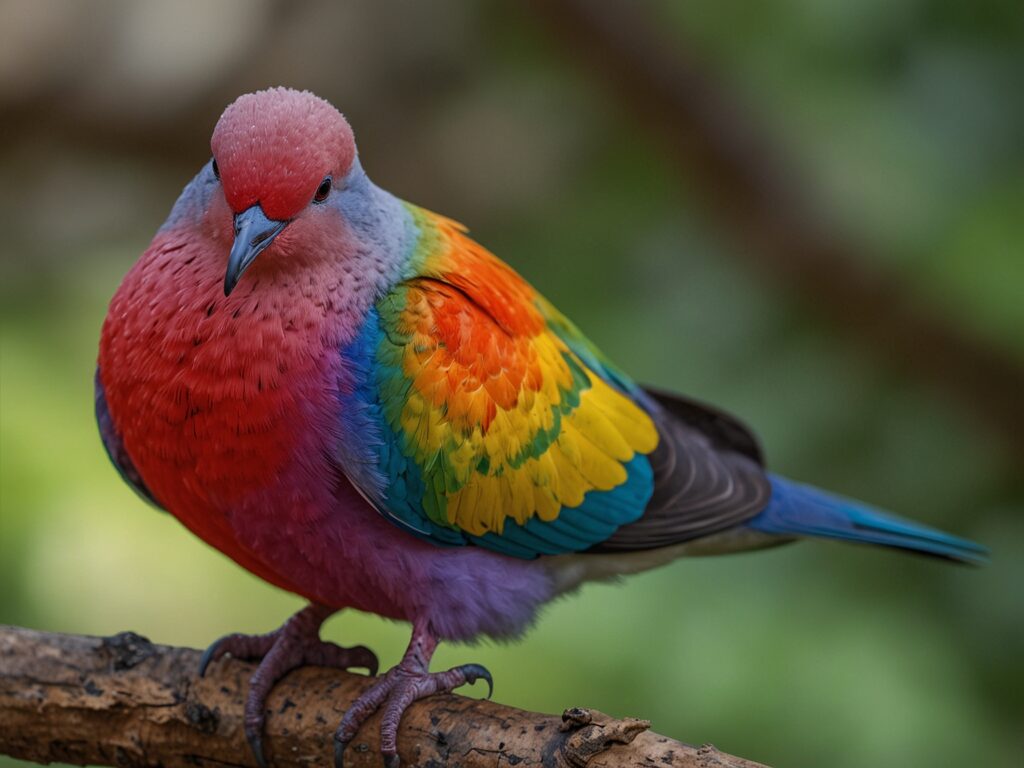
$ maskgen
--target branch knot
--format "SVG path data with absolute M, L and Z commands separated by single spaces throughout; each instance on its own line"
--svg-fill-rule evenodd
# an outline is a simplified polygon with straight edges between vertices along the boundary
M 560 757 L 563 764 L 577 768 L 584 768 L 593 757 L 609 749 L 616 744 L 629 744 L 641 733 L 649 729 L 650 721 L 633 718 L 615 719 L 598 711 L 579 707 L 575 707 L 563 711 L 561 730 L 565 732 L 572 732 L 561 747 Z

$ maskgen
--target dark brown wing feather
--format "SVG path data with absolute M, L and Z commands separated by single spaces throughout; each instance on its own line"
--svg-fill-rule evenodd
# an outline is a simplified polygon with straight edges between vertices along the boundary
M 662 439 L 651 457 L 655 489 L 642 518 L 622 527 L 610 539 L 589 551 L 626 551 L 662 547 L 694 539 L 733 527 L 753 517 L 766 506 L 771 492 L 770 482 L 763 469 L 761 449 L 756 439 L 747 427 L 733 417 L 709 406 L 668 393 L 648 388 L 649 393 L 662 408 L 654 416 Z
M 645 385 L 644 390 L 652 397 L 667 411 L 706 435 L 716 447 L 741 453 L 753 459 L 757 464 L 764 466 L 764 457 L 759 441 L 750 428 L 734 416 L 711 405 L 673 393 Z

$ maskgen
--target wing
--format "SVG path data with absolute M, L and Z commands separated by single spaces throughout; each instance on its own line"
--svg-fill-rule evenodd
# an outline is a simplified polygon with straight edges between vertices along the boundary
M 662 439 L 651 457 L 655 490 L 642 517 L 620 528 L 607 540 L 596 546 L 593 551 L 630 551 L 667 546 L 698 538 L 741 525 L 765 509 L 771 495 L 771 481 L 762 466 L 760 448 L 750 431 L 732 416 L 700 403 L 656 390 L 647 390 L 660 406 L 654 416 Z
M 657 445 L 658 435 L 652 419 L 630 396 L 581 359 L 547 322 L 535 292 L 518 275 L 470 239 L 453 222 L 431 216 L 417 221 L 431 250 L 411 275 L 378 301 L 357 338 L 342 352 L 346 379 L 342 387 L 343 447 L 338 458 L 345 473 L 378 510 L 414 534 L 444 545 L 475 544 L 521 558 L 585 550 L 610 537 L 619 527 L 641 516 L 654 489 L 649 455 Z
M 94 378 L 95 412 L 98 427 L 103 444 L 108 456 L 123 480 L 144 500 L 156 508 L 163 510 L 162 506 L 156 500 L 143 482 L 131 459 L 124 448 L 123 443 L 112 422 L 105 396 L 98 367 Z
M 730 414 L 705 403 L 646 385 L 643 390 L 664 409 L 680 420 L 705 435 L 717 449 L 742 454 L 760 466 L 764 467 L 764 455 L 758 439 L 749 427 Z
M 599 552 L 640 550 L 672 545 L 715 533 L 741 524 L 755 516 L 768 504 L 772 484 L 763 469 L 763 456 L 759 443 L 749 428 L 732 416 L 704 403 L 652 388 L 641 389 L 619 370 L 566 318 L 548 303 L 542 301 L 541 308 L 550 325 L 582 360 L 643 404 L 654 420 L 660 435 L 658 447 L 650 456 L 655 490 L 642 516 L 622 526 L 613 535 L 589 550 Z
M 408 276 L 375 304 L 356 339 L 343 350 L 342 437 L 337 459 L 344 472 L 376 509 L 400 527 L 440 545 L 477 545 L 518 557 L 585 551 L 628 550 L 662 546 L 720 531 L 752 517 L 766 503 L 755 441 L 738 422 L 686 400 L 645 392 L 616 368 L 565 318 L 507 266 L 466 236 L 460 225 L 417 209 L 411 209 L 422 236 Z

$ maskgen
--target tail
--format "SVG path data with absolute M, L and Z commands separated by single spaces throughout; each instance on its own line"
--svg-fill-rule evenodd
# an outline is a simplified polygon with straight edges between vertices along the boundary
M 811 536 L 886 546 L 963 563 L 979 565 L 988 561 L 988 550 L 983 546 L 919 524 L 877 511 L 861 503 L 844 498 L 770 474 L 772 493 L 768 506 L 746 524 L 750 528 L 767 533 L 785 536 Z

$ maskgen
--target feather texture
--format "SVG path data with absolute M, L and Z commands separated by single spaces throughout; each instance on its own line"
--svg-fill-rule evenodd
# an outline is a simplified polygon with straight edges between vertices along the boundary
M 138 496 L 151 505 L 163 511 L 163 508 L 146 486 L 132 460 L 125 448 L 121 437 L 114 425 L 109 411 L 103 386 L 97 369 L 94 380 L 95 414 L 101 439 L 109 459 L 125 482 Z
M 505 637 L 523 632 L 544 602 L 584 581 L 648 569 L 678 556 L 765 546 L 805 535 L 870 542 L 966 560 L 978 559 L 982 550 L 968 543 L 766 475 L 757 440 L 735 418 L 682 397 L 641 389 L 510 268 L 468 237 L 462 225 L 407 204 L 372 183 L 361 168 L 351 130 L 341 114 L 312 94 L 277 89 L 243 96 L 225 111 L 210 142 L 216 158 L 204 164 L 112 299 L 101 337 L 95 409 L 104 445 L 123 479 L 210 544 L 262 578 L 325 606 L 350 607 L 424 624 L 442 638 Z M 271 242 L 240 239 L 239 221 L 275 221 Z
M 582 336 L 571 346 L 550 320 L 554 311 L 515 272 L 465 235 L 462 226 L 442 217 L 410 207 L 421 234 L 406 277 L 379 299 L 357 338 L 341 353 L 352 380 L 342 389 L 347 433 L 374 436 L 357 457 L 350 451 L 341 456 L 342 467 L 369 500 L 391 519 L 417 534 L 443 544 L 473 543 L 519 557 L 584 550 L 609 537 L 618 527 L 640 517 L 654 489 L 649 458 L 660 439 L 652 418 L 623 387 L 624 376 L 610 376 Z
M 772 488 L 771 503 L 746 525 L 752 530 L 784 537 L 808 536 L 889 547 L 966 564 L 979 565 L 988 561 L 988 548 L 936 529 L 877 510 L 862 502 L 851 500 L 771 474 L 769 478 Z

